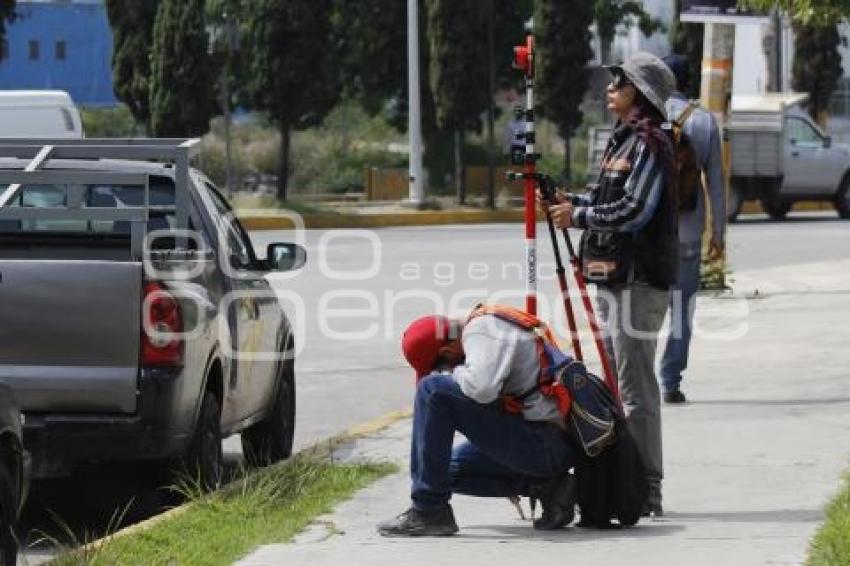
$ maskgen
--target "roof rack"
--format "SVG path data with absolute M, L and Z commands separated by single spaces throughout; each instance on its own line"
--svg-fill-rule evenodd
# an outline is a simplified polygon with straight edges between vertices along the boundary
M 3 138 L 0 142 L 0 157 L 29 159 L 30 163 L 22 170 L 0 169 L 0 183 L 9 185 L 0 195 L 0 220 L 50 219 L 130 221 L 134 248 L 140 247 L 149 213 L 149 179 L 147 174 L 135 174 L 72 170 L 44 170 L 44 165 L 52 159 L 117 159 L 147 161 L 173 162 L 175 166 L 175 199 L 176 229 L 186 231 L 188 227 L 189 191 L 189 163 L 200 151 L 200 138 L 157 138 L 49 139 Z M 35 209 L 9 206 L 25 184 L 62 184 L 77 185 L 108 184 L 144 187 L 144 204 L 140 207 L 106 208 L 83 207 L 84 194 L 79 190 L 69 191 L 66 208 L 43 208 Z

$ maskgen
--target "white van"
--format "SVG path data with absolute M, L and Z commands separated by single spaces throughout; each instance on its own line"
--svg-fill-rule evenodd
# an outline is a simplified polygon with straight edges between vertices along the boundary
M 0 91 L 0 138 L 34 138 L 79 139 L 84 138 L 80 114 L 69 94 L 63 91 Z

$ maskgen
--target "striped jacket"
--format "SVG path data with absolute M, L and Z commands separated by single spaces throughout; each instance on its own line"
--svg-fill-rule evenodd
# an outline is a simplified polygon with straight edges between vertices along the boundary
M 589 192 L 574 199 L 573 226 L 590 231 L 590 235 L 633 246 L 635 261 L 634 279 L 666 290 L 676 280 L 678 261 L 677 209 L 674 196 L 665 191 L 666 175 L 660 161 L 627 124 L 619 123 L 613 132 L 603 157 L 598 183 L 589 187 Z

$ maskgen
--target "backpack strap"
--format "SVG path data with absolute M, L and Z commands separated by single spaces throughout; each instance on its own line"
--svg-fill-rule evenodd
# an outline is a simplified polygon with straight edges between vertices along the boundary
M 536 350 L 538 358 L 539 368 L 537 383 L 530 389 L 518 395 L 501 395 L 502 405 L 506 412 L 513 414 L 521 413 L 524 400 L 538 390 L 546 397 L 553 398 L 562 417 L 566 416 L 569 411 L 572 400 L 567 389 L 552 376 L 550 370 L 550 359 L 547 353 L 547 347 L 559 350 L 555 339 L 548 325 L 535 316 L 516 308 L 504 305 L 490 305 L 478 304 L 467 319 L 467 324 L 474 319 L 484 315 L 491 315 L 535 334 Z
M 679 128 L 683 127 L 685 123 L 695 110 L 699 107 L 699 103 L 695 100 L 691 100 L 683 112 L 679 116 L 679 117 L 673 120 L 673 124 Z

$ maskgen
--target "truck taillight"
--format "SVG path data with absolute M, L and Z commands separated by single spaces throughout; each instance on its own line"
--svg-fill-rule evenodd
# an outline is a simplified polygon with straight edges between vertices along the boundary
M 179 367 L 183 365 L 183 339 L 173 335 L 182 333 L 183 328 L 182 317 L 178 303 L 172 295 L 161 285 L 155 282 L 144 283 L 143 294 L 140 362 L 142 367 Z

